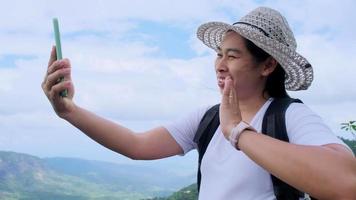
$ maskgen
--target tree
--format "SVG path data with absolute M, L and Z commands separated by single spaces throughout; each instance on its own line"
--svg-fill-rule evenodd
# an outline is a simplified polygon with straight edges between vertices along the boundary
M 350 140 L 343 138 L 341 138 L 352 150 L 354 153 L 355 156 L 356 154 L 356 121 L 350 121 L 346 123 L 341 123 L 341 129 L 347 131 L 351 133 L 354 138 L 354 140 Z
M 349 140 L 341 137 L 341 139 L 344 143 L 350 147 L 354 154 L 355 156 L 356 154 L 356 141 L 354 140 Z
M 355 141 L 356 139 L 356 121 L 350 121 L 346 123 L 341 123 L 341 129 L 342 129 L 349 132 L 353 135 Z

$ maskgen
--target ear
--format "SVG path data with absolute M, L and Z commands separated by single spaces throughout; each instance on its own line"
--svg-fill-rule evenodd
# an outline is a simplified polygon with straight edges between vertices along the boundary
M 265 77 L 269 76 L 275 69 L 278 64 L 278 62 L 272 57 L 270 57 L 266 59 L 262 64 L 263 65 L 262 68 L 261 75 Z

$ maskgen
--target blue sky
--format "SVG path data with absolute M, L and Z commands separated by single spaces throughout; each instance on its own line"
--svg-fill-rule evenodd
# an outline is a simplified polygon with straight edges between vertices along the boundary
M 137 131 L 145 130 L 172 121 L 201 106 L 216 103 L 219 99 L 213 67 L 214 53 L 202 45 L 195 37 L 196 28 L 202 23 L 209 21 L 235 22 L 244 14 L 258 6 L 268 6 L 276 9 L 285 15 L 295 34 L 298 45 L 297 51 L 308 58 L 314 67 L 315 78 L 310 90 L 290 93 L 293 97 L 300 98 L 323 118 L 328 125 L 339 135 L 348 135 L 339 130 L 339 123 L 355 119 L 356 107 L 356 88 L 354 83 L 356 60 L 356 45 L 354 37 L 356 30 L 354 24 L 356 2 L 351 0 L 333 1 L 316 1 L 308 0 L 294 1 L 270 0 L 262 1 L 204 0 L 190 1 L 186 0 L 176 1 L 153 0 L 149 1 L 133 0 L 129 1 L 60 1 L 33 1 L 2 1 L 0 9 L 0 149 L 28 153 L 42 157 L 67 156 L 118 162 L 133 162 L 102 147 L 56 116 L 40 87 L 45 72 L 50 49 L 54 42 L 52 28 L 52 17 L 58 17 L 61 31 L 63 56 L 71 60 L 76 91 L 75 100 L 79 105 Z M 191 153 L 184 157 L 171 158 L 169 162 L 189 162 L 194 164 L 195 153 Z

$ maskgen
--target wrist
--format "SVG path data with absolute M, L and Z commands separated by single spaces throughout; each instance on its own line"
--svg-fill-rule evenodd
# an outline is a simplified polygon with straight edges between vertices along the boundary
M 229 138 L 228 138 L 232 146 L 238 150 L 241 150 L 238 147 L 238 145 L 239 139 L 242 133 L 248 130 L 253 131 L 255 131 L 255 129 L 250 125 L 246 122 L 241 120 L 236 126 L 232 128 L 230 133 Z
M 231 134 L 232 129 L 236 127 L 239 123 L 243 121 L 244 120 L 239 120 L 241 121 L 232 122 L 228 123 L 230 124 L 222 125 L 222 131 L 226 139 L 229 140 L 229 137 Z
M 71 103 L 67 108 L 65 112 L 61 113 L 58 114 L 60 118 L 65 119 L 63 120 L 69 121 L 73 120 L 75 118 L 75 114 L 78 113 L 77 110 L 81 109 L 81 108 L 77 106 L 77 105 L 72 102 Z

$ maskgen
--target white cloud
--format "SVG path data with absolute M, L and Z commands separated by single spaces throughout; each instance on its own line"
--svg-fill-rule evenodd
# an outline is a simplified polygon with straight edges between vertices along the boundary
M 133 67 L 122 69 L 113 67 L 110 71 L 97 69 L 93 71 L 91 70 L 85 73 L 78 72 L 78 94 L 77 99 L 91 108 L 99 111 L 102 109 L 117 116 L 121 119 L 131 118 L 161 119 L 172 118 L 182 111 L 190 110 L 203 101 L 204 97 L 200 95 L 206 90 L 210 93 L 209 85 L 214 84 L 213 65 L 209 63 L 210 59 L 205 57 L 188 60 L 168 59 L 144 59 L 126 64 Z M 97 60 L 100 66 L 101 60 Z M 112 106 L 116 107 L 114 112 Z M 106 98 L 109 94 L 110 98 Z
M 340 100 L 350 101 L 356 99 L 356 87 L 352 87 L 355 74 L 354 70 L 356 61 L 355 55 L 356 51 L 349 51 L 339 46 L 338 41 L 329 40 L 317 35 L 304 35 L 299 38 L 301 43 L 303 44 L 300 49 L 303 54 L 308 55 L 309 59 L 313 66 L 315 77 L 311 89 L 316 92 L 315 99 L 318 99 L 318 103 L 333 102 L 340 102 Z

